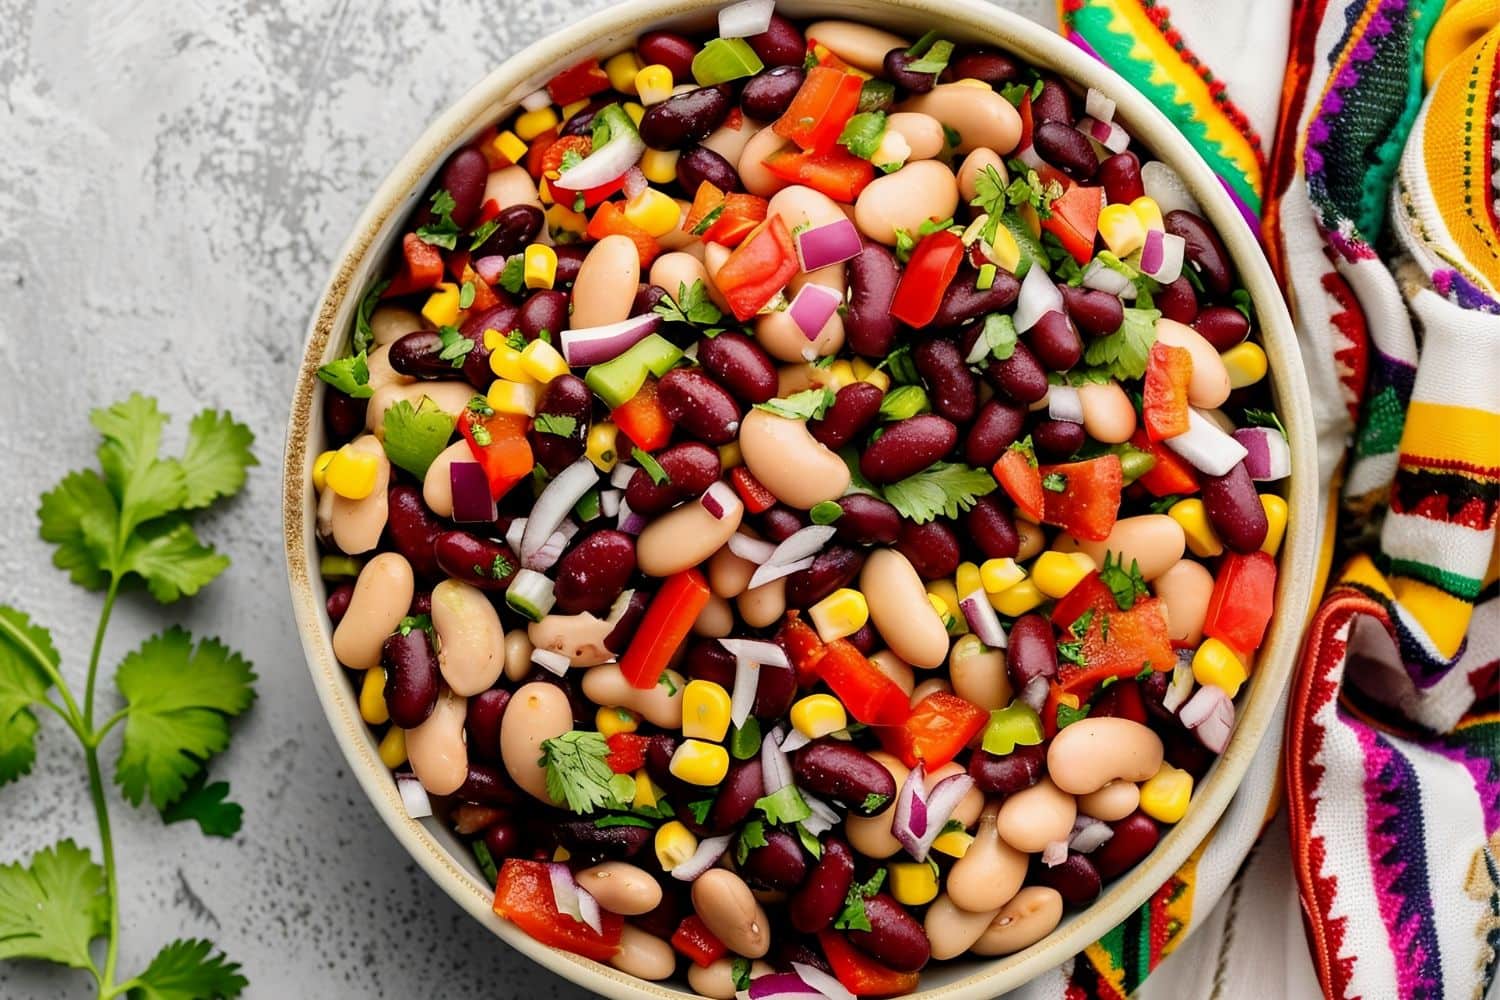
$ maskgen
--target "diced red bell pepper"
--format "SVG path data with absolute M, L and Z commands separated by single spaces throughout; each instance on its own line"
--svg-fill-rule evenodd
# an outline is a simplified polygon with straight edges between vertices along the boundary
M 865 187 L 874 179 L 874 169 L 871 162 L 849 154 L 841 145 L 824 150 L 802 151 L 790 146 L 771 153 L 763 162 L 768 171 L 780 179 L 812 188 L 841 203 L 852 204 Z
M 1118 515 L 1123 487 L 1122 467 L 1118 455 L 1108 454 L 1096 458 L 1077 462 L 1041 466 L 1038 470 L 1043 484 L 1043 522 L 1061 527 L 1081 540 L 1102 541 L 1108 537 Z M 1062 490 L 1057 492 L 1046 487 L 1054 476 L 1063 476 Z
M 403 270 L 393 278 L 382 294 L 383 299 L 436 287 L 443 279 L 444 266 L 440 248 L 427 243 L 415 234 L 404 235 L 402 244 L 403 260 Z
M 908 768 L 915 767 L 919 761 L 930 771 L 952 761 L 984 727 L 989 719 L 989 713 L 958 696 L 947 692 L 934 692 L 917 703 L 903 726 L 877 729 L 877 733 L 887 751 L 900 757 Z
M 471 267 L 466 266 L 460 278 L 461 283 L 471 283 L 474 290 L 474 297 L 465 315 L 470 316 L 476 316 L 500 304 L 500 299 L 491 286 L 485 282 L 475 273 Z
M 1166 344 L 1158 341 L 1150 349 L 1144 383 L 1142 412 L 1146 431 L 1151 441 L 1160 441 L 1187 432 L 1189 424 L 1188 387 L 1192 373 L 1192 356 L 1187 349 Z
M 631 685 L 645 691 L 656 685 L 671 659 L 686 638 L 710 596 L 710 590 L 702 573 L 696 569 L 690 569 L 668 576 L 648 606 L 637 630 L 620 662 L 621 672 Z
M 636 733 L 618 732 L 606 738 L 606 743 L 609 749 L 605 762 L 615 774 L 632 774 L 644 765 L 649 738 Z
M 700 182 L 681 228 L 685 232 L 692 234 L 714 211 L 725 204 L 725 192 L 709 181 L 705 180 Z
M 1017 108 L 1021 123 L 1020 136 L 1016 148 L 1017 152 L 1023 150 L 1032 144 L 1034 128 L 1034 118 L 1030 90 L 1027 91 Z
M 878 962 L 857 949 L 841 935 L 831 930 L 825 930 L 818 933 L 819 944 L 838 981 L 852 993 L 859 997 L 888 997 L 904 995 L 916 991 L 920 981 L 920 973 L 896 971 Z
M 1014 503 L 1018 509 L 1035 521 L 1040 522 L 1043 516 L 1044 498 L 1039 468 L 1021 451 L 1008 448 L 995 463 L 992 472 L 997 481 Z
M 747 321 L 779 293 L 801 268 L 789 231 L 780 216 L 776 215 L 753 231 L 730 255 L 718 272 L 715 282 L 739 321 Z
M 499 874 L 493 907 L 495 914 L 512 922 L 534 939 L 544 944 L 600 961 L 607 961 L 619 951 L 623 920 L 619 915 L 601 909 L 602 933 L 594 931 L 586 924 L 560 912 L 557 907 L 547 866 L 540 862 L 511 858 L 504 861 Z
M 648 452 L 664 447 L 671 438 L 673 424 L 658 397 L 657 380 L 648 377 L 635 395 L 612 411 L 610 419 L 635 445 Z
M 1260 646 L 1273 611 L 1277 569 L 1275 559 L 1264 551 L 1248 553 L 1227 552 L 1221 557 L 1204 624 L 1204 633 L 1225 643 L 1241 654 L 1248 654 Z
M 889 310 L 891 316 L 918 329 L 930 323 L 936 314 L 946 290 L 953 280 L 963 260 L 965 249 L 959 236 L 947 230 L 939 230 L 923 237 L 915 247 L 908 263 L 901 276 Z
M 1072 185 L 1062 195 L 1051 202 L 1050 215 L 1041 220 L 1041 229 L 1054 234 L 1062 245 L 1080 265 L 1087 264 L 1093 255 L 1093 247 L 1098 228 L 1098 219 L 1105 202 L 1103 187 Z
M 1138 427 L 1130 439 L 1130 445 L 1153 456 L 1155 463 L 1147 472 L 1138 477 L 1137 482 L 1153 495 L 1159 497 L 1196 493 L 1200 487 L 1196 471 L 1173 451 L 1165 446 L 1150 440 L 1144 428 Z
M 766 219 L 768 212 L 768 201 L 755 195 L 733 192 L 726 195 L 723 210 L 718 217 L 701 235 L 702 241 L 717 243 L 730 247 L 738 246 L 754 228 Z
M 1108 716 L 1128 719 L 1142 724 L 1146 724 L 1146 713 L 1138 682 L 1134 680 L 1123 680 L 1106 687 L 1094 700 L 1090 715 L 1097 717 Z
M 742 500 L 747 511 L 753 514 L 764 512 L 776 503 L 776 497 L 743 466 L 736 466 L 731 473 L 731 482 Z
M 699 966 L 705 968 L 728 953 L 728 947 L 709 930 L 703 920 L 696 914 L 691 914 L 681 922 L 671 939 L 671 943 L 676 950 Z
M 1095 571 L 1057 602 L 1052 614 L 1052 623 L 1063 632 L 1062 642 L 1081 642 L 1072 658 L 1060 654 L 1058 682 L 1063 690 L 1084 699 L 1109 676 L 1122 681 L 1132 679 L 1148 666 L 1158 672 L 1172 669 L 1176 662 L 1162 605 L 1157 598 L 1137 597 L 1129 610 L 1122 610 L 1114 595 Z M 1086 629 L 1074 629 L 1075 625 L 1090 612 Z
M 558 127 L 553 127 L 535 137 L 531 142 L 527 152 L 524 165 L 527 171 L 534 180 L 540 180 L 543 175 L 546 156 L 552 145 L 557 142 L 559 135 Z
M 1075 709 L 1080 708 L 1082 701 L 1078 695 L 1070 692 L 1054 681 L 1049 683 L 1048 694 L 1041 713 L 1044 735 L 1049 740 L 1058 733 L 1058 710 L 1064 703 Z
M 844 127 L 857 109 L 863 82 L 860 77 L 826 65 L 817 65 L 807 71 L 804 81 L 784 114 L 771 126 L 776 134 L 795 143 L 804 150 L 827 150 L 834 146 Z
M 482 399 L 478 399 L 461 413 L 457 427 L 468 443 L 471 453 L 484 470 L 489 483 L 492 498 L 498 500 L 518 482 L 530 475 L 535 463 L 527 434 L 530 421 L 525 415 L 497 413 L 482 403 Z
M 812 687 L 818 679 L 817 664 L 824 654 L 825 648 L 823 642 L 814 629 L 801 619 L 798 612 L 794 610 L 788 613 L 774 640 L 786 650 L 796 674 L 799 687 Z
M 615 202 L 606 201 L 599 205 L 589 223 L 586 231 L 589 238 L 598 241 L 609 235 L 624 235 L 634 243 L 643 273 L 648 270 L 661 251 L 661 247 L 655 237 L 626 218 L 623 212 Z
M 593 96 L 610 88 L 609 78 L 597 59 L 590 59 L 579 63 L 557 74 L 547 83 L 546 88 L 554 103 L 564 106 Z
M 549 143 L 543 151 L 541 162 L 541 176 L 549 180 L 555 180 L 561 172 L 563 162 L 569 153 L 575 153 L 579 159 L 587 157 L 592 150 L 592 139 L 586 135 L 569 135 L 558 137 Z
M 815 670 L 819 678 L 824 681 L 857 721 L 874 726 L 902 726 L 911 714 L 909 698 L 899 685 L 884 674 L 847 640 L 838 639 L 826 644 L 823 654 L 817 661 Z

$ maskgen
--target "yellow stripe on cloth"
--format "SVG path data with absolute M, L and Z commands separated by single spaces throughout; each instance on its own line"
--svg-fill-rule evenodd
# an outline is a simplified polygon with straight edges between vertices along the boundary
M 1345 566 L 1339 577 L 1339 584 L 1350 584 L 1362 586 L 1374 591 L 1393 601 L 1396 599 L 1396 595 L 1384 576 L 1367 555 L 1359 555 L 1352 558 Z
M 1424 84 L 1430 89 L 1445 67 L 1460 56 L 1500 22 L 1500 0 L 1459 0 L 1448 4 L 1429 36 L 1424 53 Z
M 1493 475 L 1500 466 L 1500 412 L 1413 400 L 1406 415 L 1400 446 L 1400 463 L 1407 467 L 1431 466 L 1447 471 L 1466 472 L 1471 475 Z
M 1434 647 L 1444 659 L 1450 659 L 1456 655 L 1464 640 L 1473 611 L 1473 605 L 1423 581 L 1406 577 L 1395 577 L 1391 583 L 1397 601 L 1420 623 Z

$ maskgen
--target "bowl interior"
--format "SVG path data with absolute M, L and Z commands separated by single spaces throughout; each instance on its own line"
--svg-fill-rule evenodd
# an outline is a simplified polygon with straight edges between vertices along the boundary
M 1263 738 L 1281 738 L 1269 729 L 1293 663 L 1313 578 L 1316 473 L 1308 392 L 1289 319 L 1257 242 L 1207 166 L 1159 112 L 1119 77 L 1063 40 L 1010 12 L 973 0 L 781 0 L 777 9 L 793 17 L 838 17 L 865 20 L 914 37 L 934 27 L 953 40 L 996 43 L 1082 87 L 1094 86 L 1117 99 L 1117 117 L 1137 141 L 1178 172 L 1224 240 L 1254 303 L 1260 337 L 1270 359 L 1273 396 L 1290 434 L 1294 470 L 1285 487 L 1291 513 L 1282 552 L 1277 614 L 1239 706 L 1239 722 L 1230 745 L 1195 791 L 1191 809 L 1142 864 L 1110 885 L 1092 906 L 1071 916 L 1046 939 L 1013 956 L 945 963 L 925 971 L 919 997 L 969 1000 L 997 996 L 1071 957 L 1115 926 L 1152 894 L 1208 834 L 1224 810 Z M 339 256 L 311 324 L 289 424 L 284 467 L 284 531 L 294 609 L 315 688 L 351 768 L 384 821 L 420 865 L 464 908 L 517 949 L 566 978 L 611 997 L 686 997 L 694 995 L 672 985 L 644 982 L 583 958 L 542 946 L 490 911 L 492 891 L 465 845 L 437 820 L 414 821 L 407 816 L 369 730 L 358 716 L 357 691 L 332 654 L 325 588 L 318 574 L 310 467 L 325 442 L 317 367 L 342 352 L 360 297 L 382 267 L 406 217 L 448 154 L 501 117 L 563 66 L 627 47 L 640 32 L 658 24 L 700 29 L 711 25 L 720 4 L 711 0 L 640 0 L 607 10 L 545 38 L 510 58 L 433 123 L 382 184 Z

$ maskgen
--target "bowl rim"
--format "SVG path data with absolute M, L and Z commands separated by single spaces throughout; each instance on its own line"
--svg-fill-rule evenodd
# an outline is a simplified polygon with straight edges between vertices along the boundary
M 1167 830 L 1151 855 L 1039 942 L 1014 955 L 978 961 L 978 970 L 911 995 L 928 1000 L 981 1000 L 1017 987 L 1083 951 L 1145 902 L 1202 844 L 1228 806 L 1261 743 L 1273 730 L 1281 697 L 1295 663 L 1316 565 L 1316 451 L 1309 391 L 1290 318 L 1257 239 L 1209 167 L 1165 115 L 1120 76 L 1057 34 L 1011 11 L 975 0 L 782 0 L 781 10 L 823 9 L 820 16 L 882 23 L 881 13 L 931 21 L 957 36 L 1001 45 L 1081 86 L 1098 88 L 1117 100 L 1117 117 L 1142 144 L 1178 172 L 1225 244 L 1254 305 L 1278 411 L 1284 415 L 1292 453 L 1292 473 L 1285 485 L 1290 516 L 1278 562 L 1277 607 L 1229 746 L 1197 789 L 1184 819 Z M 592 14 L 552 32 L 507 58 L 429 124 L 378 186 L 337 255 L 310 321 L 290 412 L 283 462 L 283 528 L 290 594 L 305 659 L 323 709 L 349 767 L 384 823 L 415 861 L 451 898 L 504 941 L 562 978 L 606 996 L 659 999 L 695 996 L 537 942 L 491 910 L 493 890 L 439 840 L 436 822 L 408 818 L 389 770 L 379 760 L 373 738 L 358 714 L 357 694 L 333 655 L 321 579 L 317 577 L 310 439 L 320 436 L 322 385 L 315 373 L 339 346 L 371 272 L 383 260 L 396 227 L 446 156 L 465 136 L 501 117 L 554 70 L 606 39 L 625 41 L 664 20 L 700 16 L 724 5 L 722 0 L 633 0 Z

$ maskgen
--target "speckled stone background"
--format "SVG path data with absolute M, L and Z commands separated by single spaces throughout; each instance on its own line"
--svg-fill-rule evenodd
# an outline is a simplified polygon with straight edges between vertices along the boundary
M 347 773 L 317 705 L 300 653 L 287 599 L 279 524 L 279 460 L 294 371 L 313 300 L 368 194 L 431 117 L 513 50 L 605 3 L 528 0 L 381 2 L 305 0 L 0 0 L 0 427 L 0 601 L 21 605 L 53 630 L 70 681 L 80 688 L 98 601 L 46 566 L 51 552 L 35 535 L 36 497 L 72 468 L 93 460 L 87 408 L 141 389 L 158 395 L 178 434 L 198 407 L 228 407 L 255 429 L 261 462 L 243 495 L 205 520 L 203 533 L 235 560 L 231 571 L 198 597 L 167 612 L 195 632 L 220 636 L 250 656 L 260 676 L 260 698 L 215 769 L 245 807 L 244 830 L 231 841 L 213 840 L 113 800 L 122 894 L 123 970 L 138 971 L 171 936 L 211 936 L 246 968 L 252 997 L 581 997 L 586 995 L 513 953 L 463 914 L 399 851 Z M 50 716 L 44 719 L 39 764 L 30 777 L 0 790 L 0 861 L 22 857 L 66 834 L 94 845 L 94 823 L 76 747 Z M 85 973 L 11 963 L 0 965 L 0 998 L 92 996 Z M 110 665 L 164 621 L 148 600 L 122 601 L 104 655 Z M 1054 16 L 1047 0 L 1017 4 L 1039 20 Z

